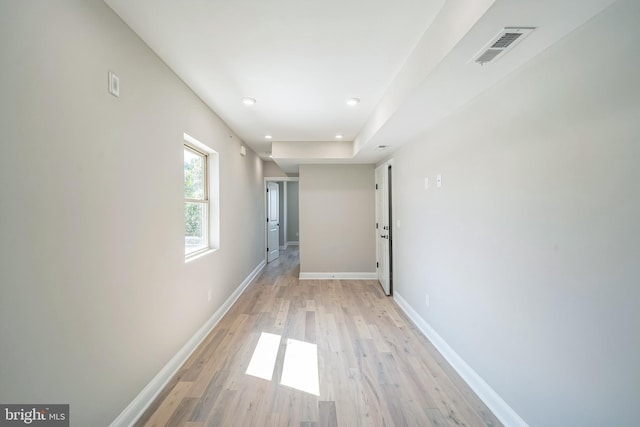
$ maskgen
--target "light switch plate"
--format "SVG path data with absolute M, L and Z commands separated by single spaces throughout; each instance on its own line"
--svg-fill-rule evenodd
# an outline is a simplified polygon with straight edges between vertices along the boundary
M 119 83 L 119 79 L 117 75 L 111 71 L 109 71 L 108 76 L 108 92 L 117 97 L 119 97 L 119 91 L 120 87 Z

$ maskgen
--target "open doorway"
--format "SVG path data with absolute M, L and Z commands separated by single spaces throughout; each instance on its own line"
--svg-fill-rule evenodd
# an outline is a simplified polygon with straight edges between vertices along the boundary
M 273 261 L 279 257 L 280 245 L 280 193 L 278 183 L 274 182 L 267 182 L 267 186 L 266 190 L 267 194 L 267 215 L 266 219 L 267 225 L 267 261 L 268 263 Z
M 271 262 L 277 259 L 280 255 L 280 251 L 286 250 L 289 245 L 299 245 L 298 196 L 298 178 L 278 177 L 265 177 L 265 201 L 266 223 L 265 235 L 266 261 Z
M 376 237 L 376 259 L 377 277 L 386 295 L 393 295 L 393 237 L 392 196 L 392 164 L 390 161 L 378 166 L 375 170 L 375 187 L 376 191 L 375 195 Z

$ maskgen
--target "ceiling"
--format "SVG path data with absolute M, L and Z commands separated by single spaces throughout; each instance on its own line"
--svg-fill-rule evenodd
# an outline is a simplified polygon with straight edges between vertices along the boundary
M 322 0 L 104 0 L 108 4 L 245 143 L 266 160 L 272 158 L 286 172 L 295 173 L 300 163 L 376 163 L 404 143 L 415 140 L 432 126 L 467 103 L 610 5 L 614 0 Z M 481 66 L 471 60 L 503 28 L 510 26 L 537 27 L 534 32 L 497 61 Z M 248 107 L 242 101 L 243 96 L 253 98 L 257 103 Z M 346 102 L 350 98 L 359 98 L 359 104 L 350 107 Z

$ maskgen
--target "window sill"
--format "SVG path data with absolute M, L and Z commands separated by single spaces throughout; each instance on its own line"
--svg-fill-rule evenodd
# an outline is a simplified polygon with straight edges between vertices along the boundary
M 209 248 L 201 251 L 196 252 L 192 254 L 187 255 L 185 258 L 185 263 L 188 263 L 203 257 L 207 255 L 217 251 L 219 249 L 213 248 Z

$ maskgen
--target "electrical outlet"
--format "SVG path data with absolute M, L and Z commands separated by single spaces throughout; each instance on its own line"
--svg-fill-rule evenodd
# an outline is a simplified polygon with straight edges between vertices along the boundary
M 425 294 L 425 303 L 428 308 L 430 305 L 430 298 L 429 294 Z
M 439 188 L 442 187 L 442 175 L 440 174 L 438 174 L 436 178 L 437 183 L 437 187 Z

